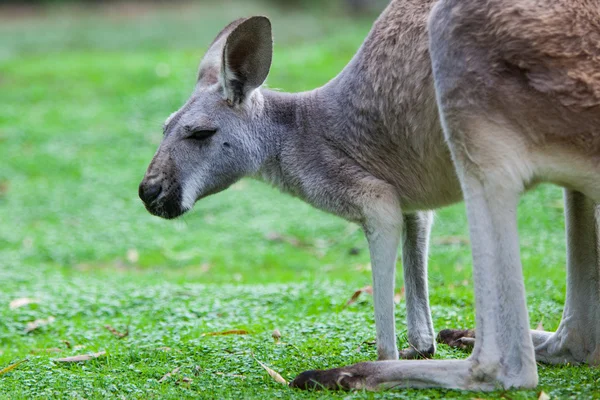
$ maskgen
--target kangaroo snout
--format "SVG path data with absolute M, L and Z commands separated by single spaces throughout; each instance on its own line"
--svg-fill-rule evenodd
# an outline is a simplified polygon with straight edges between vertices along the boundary
M 178 183 L 164 178 L 162 175 L 147 174 L 143 179 L 139 186 L 138 190 L 139 196 L 148 211 L 152 214 L 159 217 L 167 219 L 176 218 L 185 212 L 181 205 L 181 189 Z
M 155 200 L 158 198 L 162 191 L 162 184 L 154 180 L 149 180 L 145 178 L 140 184 L 138 189 L 140 199 L 147 205 L 151 204 Z

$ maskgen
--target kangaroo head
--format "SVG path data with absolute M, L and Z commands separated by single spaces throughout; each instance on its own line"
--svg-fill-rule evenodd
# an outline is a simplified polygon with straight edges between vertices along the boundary
M 197 200 L 225 189 L 244 176 L 255 173 L 259 168 L 263 158 L 263 133 L 267 128 L 262 118 L 264 101 L 259 89 L 269 73 L 272 56 L 272 41 L 270 21 L 265 16 L 235 20 L 218 35 L 201 61 L 197 82 L 192 95 L 182 108 L 171 115 L 164 124 L 164 137 L 139 187 L 139 195 L 150 213 L 165 218 L 175 218 L 192 208 Z

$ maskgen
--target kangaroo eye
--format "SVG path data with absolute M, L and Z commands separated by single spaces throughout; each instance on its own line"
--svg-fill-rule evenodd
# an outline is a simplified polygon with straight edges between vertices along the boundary
M 188 139 L 195 140 L 205 140 L 213 136 L 217 131 L 216 129 L 211 129 L 213 130 L 196 130 L 192 131 L 188 137 Z

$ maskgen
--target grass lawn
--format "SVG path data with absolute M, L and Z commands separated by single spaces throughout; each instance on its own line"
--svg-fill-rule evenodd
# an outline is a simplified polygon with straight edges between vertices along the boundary
M 0 369 L 25 358 L 29 361 L 0 376 L 0 398 L 124 398 L 260 398 L 536 398 L 541 389 L 554 398 L 600 398 L 600 369 L 539 366 L 540 385 L 537 391 L 501 391 L 488 394 L 440 390 L 363 393 L 299 392 L 273 381 L 256 360 L 260 360 L 289 380 L 303 370 L 338 366 L 376 358 L 372 299 L 366 294 L 345 308 L 354 291 L 371 283 L 367 243 L 358 227 L 316 210 L 261 183 L 245 179 L 223 193 L 199 202 L 192 213 L 176 221 L 164 221 L 148 214 L 137 197 L 137 186 L 161 138 L 161 123 L 191 93 L 199 59 L 215 35 L 229 21 L 242 15 L 265 14 L 273 19 L 276 46 L 269 86 L 295 92 L 320 86 L 340 71 L 359 46 L 370 27 L 371 19 L 351 20 L 339 14 L 315 10 L 293 11 L 241 0 L 155 8 L 119 6 L 115 9 L 73 10 L 52 7 L 41 16 L 16 17 L 0 7 Z M 519 217 L 522 251 L 531 324 L 553 331 L 558 325 L 565 295 L 565 249 L 560 189 L 543 185 L 522 198 Z M 430 258 L 430 291 L 436 330 L 475 325 L 470 251 L 463 204 L 437 212 Z M 397 309 L 398 344 L 405 348 L 405 307 L 401 299 Z M 63 363 L 55 359 L 105 351 L 103 355 L 84 363 Z M 467 357 L 464 352 L 439 346 L 436 359 Z M 206 335 L 227 330 L 247 330 L 245 335 Z M 36 302 L 16 308 L 8 304 L 24 297 Z M 270 335 L 276 328 L 282 333 L 279 344 Z M 106 327 L 129 335 L 120 339 Z M 404 284 L 398 273 L 398 289 Z

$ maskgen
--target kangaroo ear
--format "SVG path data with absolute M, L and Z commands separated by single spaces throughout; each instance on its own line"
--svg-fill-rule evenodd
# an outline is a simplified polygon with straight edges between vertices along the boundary
M 273 42 L 271 30 L 271 24 L 268 18 L 259 16 L 248 18 L 235 27 L 228 36 L 222 53 L 221 68 L 221 81 L 227 100 L 232 104 L 241 104 L 253 90 L 262 85 L 267 77 L 271 65 L 273 49 Z
M 241 18 L 232 22 L 228 25 L 218 34 L 209 47 L 200 64 L 198 76 L 198 84 L 201 86 L 210 86 L 219 82 L 221 71 L 222 58 L 223 52 L 228 36 L 242 23 L 248 19 L 246 18 Z

